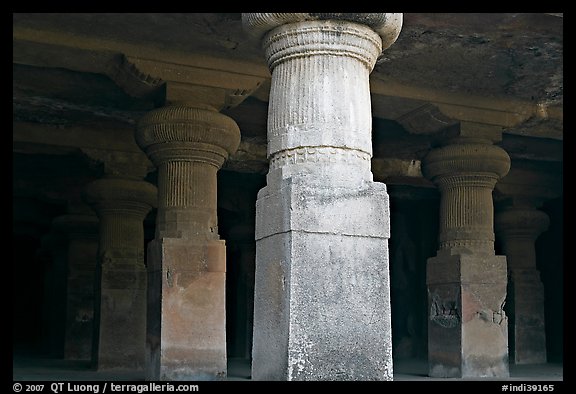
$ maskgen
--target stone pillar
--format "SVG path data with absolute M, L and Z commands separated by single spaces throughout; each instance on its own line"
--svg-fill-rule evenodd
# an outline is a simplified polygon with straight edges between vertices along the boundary
M 158 168 L 159 197 L 155 239 L 149 245 L 148 269 L 149 273 L 147 338 L 147 380 L 211 380 L 224 378 L 227 372 L 225 318 L 225 278 L 226 266 L 225 241 L 219 239 L 217 223 L 217 172 L 227 157 L 237 149 L 240 141 L 240 132 L 234 120 L 207 107 L 201 108 L 189 103 L 175 103 L 148 113 L 139 122 L 136 141 Z
M 437 185 L 441 194 L 439 241 L 437 256 L 429 259 L 427 266 L 427 279 L 429 299 L 428 346 L 429 375 L 433 377 L 509 377 L 507 320 L 503 308 L 506 296 L 507 277 L 505 256 L 496 256 L 494 251 L 493 210 L 492 191 L 497 181 L 509 171 L 510 161 L 508 154 L 489 140 L 462 136 L 448 141 L 444 145 L 429 152 L 423 162 L 423 174 Z
M 517 364 L 533 364 L 546 363 L 546 344 L 544 302 L 544 290 L 536 264 L 535 242 L 539 235 L 546 230 L 549 224 L 549 218 L 545 213 L 529 206 L 512 206 L 497 213 L 495 219 L 496 234 L 501 242 L 503 250 L 507 257 L 510 286 L 507 300 L 511 326 L 510 345 L 511 359 Z
M 397 39 L 402 23 L 402 14 L 243 14 L 244 27 L 261 40 L 272 75 L 268 120 L 268 156 L 270 163 L 266 186 L 258 194 L 256 220 L 256 271 L 252 378 L 258 380 L 392 380 L 392 358 L 388 258 L 389 218 L 388 197 L 384 183 L 374 183 L 370 167 L 372 152 L 369 76 L 378 56 Z
M 146 269 L 144 263 L 144 244 L 143 221 L 152 208 L 156 205 L 156 187 L 146 182 L 132 179 L 104 178 L 90 183 L 85 190 L 86 199 L 94 208 L 100 220 L 100 230 L 96 292 L 96 323 L 94 341 L 93 361 L 99 370 L 143 370 L 145 362 L 146 324 Z
M 90 360 L 92 352 L 92 342 L 94 323 L 94 285 L 97 263 L 98 237 L 98 218 L 92 214 L 68 214 L 54 219 L 53 224 L 56 230 L 66 234 L 68 242 L 67 249 L 67 282 L 66 315 L 64 354 L 65 359 Z
M 66 325 L 67 261 L 67 249 L 68 243 L 65 235 L 55 230 L 53 225 L 50 232 L 42 237 L 41 242 L 41 248 L 39 251 L 39 256 L 45 263 L 45 268 L 43 305 L 42 309 L 44 325 L 43 330 L 43 335 L 46 353 L 51 357 L 56 358 L 63 358 L 64 354 Z

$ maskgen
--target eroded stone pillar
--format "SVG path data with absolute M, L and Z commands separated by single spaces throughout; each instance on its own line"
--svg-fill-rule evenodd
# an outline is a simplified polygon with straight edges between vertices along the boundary
M 240 131 L 232 119 L 208 108 L 191 107 L 185 103 L 176 103 L 148 113 L 139 122 L 136 141 L 158 168 L 159 198 L 155 239 L 149 245 L 148 269 L 149 273 L 147 343 L 147 380 L 210 380 L 226 377 L 225 286 L 226 257 L 224 240 L 219 239 L 217 221 L 217 172 L 227 157 L 237 149 L 240 141 Z
M 53 219 L 53 225 L 55 230 L 65 234 L 68 241 L 67 250 L 67 279 L 66 318 L 64 355 L 65 359 L 91 360 L 94 322 L 94 283 L 96 274 L 98 242 L 98 218 L 93 214 L 69 214 Z
M 93 361 L 99 370 L 143 370 L 145 362 L 146 326 L 146 268 L 144 264 L 144 236 L 143 221 L 152 208 L 156 205 L 157 188 L 146 182 L 132 179 L 104 178 L 90 183 L 85 190 L 86 200 L 93 206 L 100 220 L 98 257 L 99 261 L 96 283 L 96 323 L 94 341 Z
M 549 224 L 549 218 L 545 213 L 529 206 L 511 206 L 497 213 L 495 219 L 496 233 L 500 241 L 508 262 L 510 289 L 507 300 L 510 312 L 511 335 L 510 352 L 515 364 L 531 364 L 546 363 L 546 344 L 544 302 L 544 290 L 536 264 L 535 242 L 539 235 L 547 229 Z
M 369 75 L 380 53 L 394 42 L 401 30 L 402 14 L 261 14 L 242 14 L 245 28 L 262 40 L 272 77 L 268 117 L 268 156 L 270 163 L 266 186 L 258 194 L 256 220 L 256 271 L 252 378 L 258 380 L 392 380 L 392 364 L 388 258 L 389 218 L 388 197 L 385 184 L 373 182 L 370 166 L 372 153 Z
M 503 309 L 506 296 L 507 277 L 505 256 L 496 256 L 494 251 L 493 210 L 492 191 L 497 181 L 509 171 L 510 161 L 507 153 L 487 139 L 458 137 L 449 141 L 444 145 L 429 152 L 423 161 L 423 174 L 437 185 L 441 193 L 439 247 L 436 257 L 430 258 L 427 265 L 427 279 L 429 299 L 428 346 L 429 375 L 433 377 L 509 377 L 507 318 Z

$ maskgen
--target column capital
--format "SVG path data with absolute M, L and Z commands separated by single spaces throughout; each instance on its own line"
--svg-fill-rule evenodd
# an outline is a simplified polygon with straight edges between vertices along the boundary
M 495 188 L 495 199 L 499 205 L 517 207 L 523 206 L 529 209 L 533 209 L 541 207 L 544 202 L 559 197 L 562 193 L 562 172 L 538 167 L 532 168 L 517 162 L 513 162 L 510 171 L 503 179 L 499 181 Z
M 513 238 L 518 239 L 520 238 L 535 241 L 541 233 L 547 230 L 550 222 L 548 215 L 542 211 L 524 206 L 520 207 L 509 207 L 497 212 L 495 216 L 495 220 L 494 224 L 496 233 L 504 238 L 509 239 Z
M 157 203 L 157 188 L 148 182 L 114 178 L 104 178 L 95 181 L 87 185 L 84 192 L 84 196 L 87 202 L 92 205 L 99 216 L 109 212 L 113 212 L 137 215 L 143 219 L 148 213 Z
M 71 236 L 78 235 L 98 235 L 99 221 L 96 215 L 92 214 L 67 214 L 65 215 L 59 216 L 53 219 L 52 226 L 53 231 Z
M 244 29 L 250 34 L 259 39 L 261 39 L 268 32 L 282 25 L 299 22 L 330 20 L 337 21 L 346 21 L 368 26 L 380 36 L 381 40 L 381 50 L 385 50 L 395 42 L 399 35 L 402 27 L 403 17 L 403 13 L 242 13 L 242 20 Z
M 171 161 L 195 161 L 206 162 L 220 168 L 229 155 L 235 152 L 240 142 L 240 130 L 234 120 L 213 110 L 189 106 L 182 103 L 177 103 L 148 112 L 138 123 L 136 135 L 136 142 L 150 157 L 156 166 Z
M 495 185 L 499 179 L 506 175 L 510 168 L 510 158 L 505 150 L 480 139 L 462 137 L 451 141 L 452 143 L 431 150 L 422 161 L 422 169 L 423 175 L 437 185 L 441 193 L 440 219 L 439 250 L 447 250 L 451 253 L 485 253 L 494 254 L 493 205 L 492 193 Z
M 459 143 L 442 146 L 434 149 L 429 152 L 422 162 L 422 169 L 423 175 L 441 187 L 450 182 L 450 178 L 456 177 L 455 182 L 459 184 L 468 180 L 476 181 L 482 183 L 487 181 L 487 186 L 493 188 L 497 180 L 505 176 L 508 172 L 510 168 L 510 158 L 506 151 L 498 146 L 472 141 L 459 140 Z

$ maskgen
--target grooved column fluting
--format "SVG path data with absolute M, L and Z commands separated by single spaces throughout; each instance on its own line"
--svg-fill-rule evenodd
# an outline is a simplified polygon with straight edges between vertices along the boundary
M 510 313 L 510 351 L 513 361 L 517 364 L 537 364 L 546 363 L 546 345 L 544 299 L 544 290 L 536 264 L 535 242 L 539 235 L 547 229 L 549 224 L 549 217 L 543 212 L 529 206 L 527 207 L 509 207 L 497 213 L 495 219 L 496 232 L 508 261 L 509 280 L 510 284 L 507 302 Z
M 492 192 L 497 181 L 509 171 L 510 159 L 504 150 L 484 140 L 467 138 L 457 138 L 451 143 L 432 150 L 423 161 L 423 174 L 438 186 L 441 194 L 440 211 L 439 249 L 436 257 L 430 258 L 427 265 L 427 278 L 429 301 L 428 343 L 429 355 L 429 375 L 436 377 L 504 377 L 509 375 L 508 366 L 507 319 L 503 309 L 506 296 L 506 257 L 494 255 L 493 205 Z
M 494 254 L 493 205 L 492 192 L 497 181 L 507 173 L 510 165 L 510 160 L 507 153 L 503 149 L 488 143 L 468 142 L 463 138 L 459 143 L 447 145 L 433 150 L 426 157 L 423 170 L 426 176 L 437 185 L 441 193 L 439 243 L 439 250 L 461 251 L 465 253 L 481 252 Z
M 150 112 L 140 120 L 135 140 L 158 168 L 159 199 L 155 239 L 149 245 L 148 269 L 149 273 L 147 340 L 147 378 L 151 380 L 211 380 L 224 378 L 227 372 L 226 359 L 225 282 L 226 263 L 225 242 L 219 239 L 217 219 L 217 172 L 229 155 L 237 150 L 240 140 L 240 131 L 232 119 L 215 111 L 178 104 L 174 104 Z
M 145 362 L 146 326 L 146 269 L 144 263 L 144 238 L 143 221 L 152 208 L 156 205 L 157 192 L 155 187 L 147 182 L 127 179 L 104 178 L 93 182 L 87 186 L 85 191 L 86 199 L 94 208 L 100 220 L 100 232 L 98 255 L 99 263 L 96 288 L 96 308 L 93 362 L 99 370 L 143 370 Z
M 256 267 L 252 377 L 257 380 L 391 380 L 392 374 L 388 255 L 389 222 L 388 199 L 385 185 L 373 182 L 370 164 L 372 154 L 369 76 L 380 53 L 394 42 L 401 30 L 402 14 L 261 14 L 242 14 L 246 31 L 261 40 L 272 76 L 268 117 L 268 156 L 270 164 L 266 187 L 259 191 L 256 208 Z

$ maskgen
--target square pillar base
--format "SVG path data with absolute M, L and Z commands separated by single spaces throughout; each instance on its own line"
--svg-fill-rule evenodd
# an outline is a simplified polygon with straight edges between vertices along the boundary
M 257 380 L 392 380 L 392 355 L 388 255 L 388 240 L 389 222 L 388 197 L 384 184 L 368 183 L 361 188 L 324 188 L 286 179 L 286 184 L 276 192 L 266 188 L 261 191 L 257 203 L 256 232 L 257 241 L 252 379 Z
M 94 237 L 70 237 L 68 247 L 68 262 L 65 341 L 64 348 L 64 358 L 71 360 L 91 360 L 93 347 L 95 304 L 95 284 L 97 265 L 98 239 Z
M 441 250 L 436 257 L 428 259 L 427 272 L 429 320 L 428 325 L 428 348 L 429 376 L 434 377 L 466 378 L 475 377 L 509 377 L 508 360 L 508 323 L 503 308 L 506 297 L 507 277 L 505 256 L 470 254 L 451 255 Z
M 132 262 L 116 262 L 112 261 L 105 264 L 101 269 L 101 287 L 99 297 L 100 303 L 97 309 L 99 325 L 95 328 L 98 340 L 96 355 L 97 370 L 116 370 L 143 371 L 145 363 L 146 325 L 146 271 L 143 265 Z
M 66 328 L 64 350 L 64 358 L 68 360 L 86 360 L 90 361 L 92 357 L 92 348 L 94 320 L 94 300 L 93 283 L 91 283 L 91 288 L 84 293 L 77 292 L 75 293 L 69 292 L 67 296 L 66 307 Z M 92 276 L 91 282 L 95 279 Z
M 220 380 L 225 378 L 227 373 L 226 344 L 225 277 L 226 263 L 225 242 L 221 240 L 196 240 L 163 238 L 152 240 L 148 247 L 148 281 L 148 321 L 146 351 L 147 362 L 146 375 L 147 380 Z
M 536 269 L 512 269 L 510 273 L 511 291 L 509 304 L 512 308 L 510 323 L 511 321 L 514 336 L 510 338 L 510 351 L 515 364 L 542 364 L 547 362 L 544 303 L 544 290 L 539 273 Z

